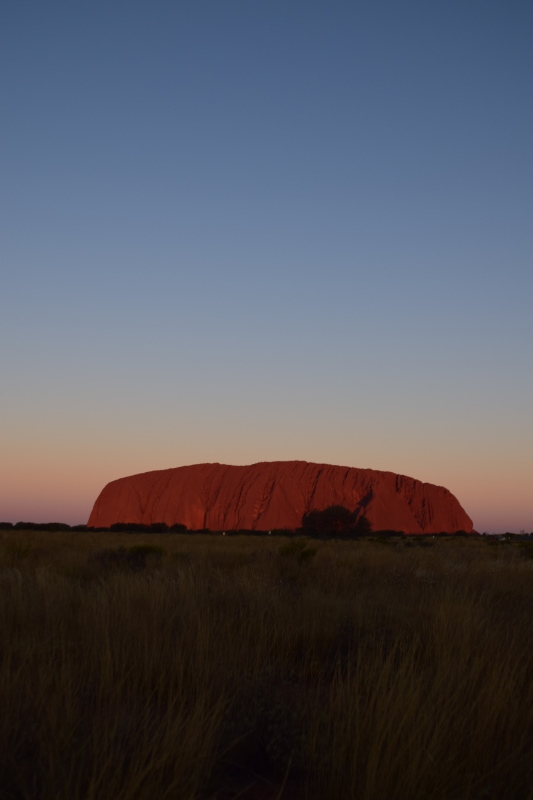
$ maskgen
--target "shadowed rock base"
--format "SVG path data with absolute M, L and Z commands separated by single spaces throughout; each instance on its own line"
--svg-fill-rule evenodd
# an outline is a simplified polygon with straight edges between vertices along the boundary
M 156 522 L 183 523 L 190 529 L 233 530 L 267 530 L 299 527 L 303 514 L 314 509 L 321 510 L 332 505 L 341 505 L 366 516 L 375 530 L 395 530 L 407 533 L 472 532 L 472 521 L 452 493 L 445 488 L 389 472 L 311 463 L 300 461 L 264 462 L 246 466 L 234 466 L 218 464 L 202 464 L 148 472 L 118 479 L 106 485 L 95 502 L 87 525 L 95 527 L 107 527 L 114 523 L 152 524 Z

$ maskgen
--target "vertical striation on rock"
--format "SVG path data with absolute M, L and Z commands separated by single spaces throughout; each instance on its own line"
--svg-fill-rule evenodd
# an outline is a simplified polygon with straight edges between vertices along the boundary
M 314 509 L 321 510 L 332 505 L 341 505 L 365 514 L 375 530 L 398 530 L 406 533 L 471 532 L 473 528 L 471 520 L 452 493 L 445 488 L 389 472 L 296 461 L 260 462 L 247 466 L 235 466 L 219 464 L 202 464 L 148 472 L 121 478 L 106 485 L 95 502 L 88 523 L 91 527 L 107 527 L 114 523 L 150 524 L 157 522 L 185 524 L 189 529 L 234 530 L 270 530 L 278 528 L 296 529 L 300 524 L 303 514 Z

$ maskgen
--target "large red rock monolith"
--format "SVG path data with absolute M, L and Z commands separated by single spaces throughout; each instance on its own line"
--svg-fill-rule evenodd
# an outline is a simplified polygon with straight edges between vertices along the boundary
M 414 534 L 463 531 L 472 532 L 472 521 L 451 492 L 445 488 L 389 472 L 295 461 L 258 463 L 247 466 L 234 466 L 218 464 L 201 464 L 148 472 L 118 479 L 107 484 L 95 502 L 87 525 L 95 527 L 107 527 L 114 523 L 151 524 L 157 522 L 185 524 L 189 529 L 234 530 L 267 530 L 299 527 L 303 514 L 313 509 L 320 510 L 332 505 L 341 505 L 365 514 L 375 530 L 396 530 Z

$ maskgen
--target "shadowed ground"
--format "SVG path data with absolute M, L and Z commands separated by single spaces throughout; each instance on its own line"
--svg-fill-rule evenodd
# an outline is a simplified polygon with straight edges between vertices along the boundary
M 0 798 L 31 800 L 110 798 L 121 800 L 293 799 L 422 800 L 525 800 L 533 795 L 533 561 L 530 545 L 471 538 L 341 541 L 246 537 L 0 532 L 0 662 Z

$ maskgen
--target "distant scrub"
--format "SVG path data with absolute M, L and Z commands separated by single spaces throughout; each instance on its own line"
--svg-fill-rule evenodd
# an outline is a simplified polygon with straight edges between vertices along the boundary
M 344 507 L 336 505 L 322 510 L 313 510 L 303 515 L 301 527 L 295 530 L 286 528 L 267 530 L 233 529 L 224 531 L 220 530 L 202 529 L 191 530 L 181 523 L 168 524 L 164 522 L 156 522 L 149 524 L 119 522 L 107 527 L 89 527 L 85 524 L 70 525 L 60 522 L 37 523 L 20 521 L 16 523 L 0 522 L 0 532 L 13 530 L 20 531 L 64 532 L 69 531 L 75 532 L 151 534 L 167 533 L 172 534 L 181 534 L 190 533 L 208 535 L 214 534 L 232 536 L 246 535 L 258 537 L 267 536 L 286 536 L 303 535 L 309 537 L 325 539 L 338 538 L 399 537 L 407 537 L 411 539 L 454 537 L 470 538 L 481 537 L 479 533 L 462 531 L 425 534 L 409 534 L 395 530 L 373 530 L 371 524 L 364 514 L 350 511 Z M 527 533 L 522 530 L 519 534 L 508 532 L 502 536 L 483 535 L 486 541 L 494 543 L 501 541 L 533 541 L 533 532 Z
M 179 533 L 187 531 L 187 527 L 183 524 L 177 523 L 170 526 L 164 522 L 156 522 L 151 524 L 129 523 L 115 523 L 110 526 L 109 530 L 114 532 L 135 533 L 164 533 L 166 532 Z

